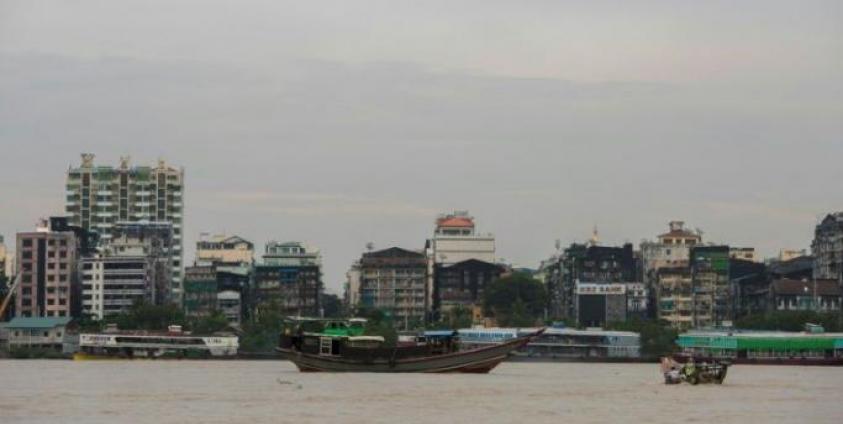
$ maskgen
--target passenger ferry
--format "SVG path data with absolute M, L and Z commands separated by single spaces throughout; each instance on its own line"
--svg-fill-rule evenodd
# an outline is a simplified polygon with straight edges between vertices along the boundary
M 679 335 L 677 343 L 683 351 L 674 357 L 683 362 L 689 358 L 725 360 L 738 364 L 793 365 L 843 365 L 843 333 L 825 333 L 820 326 L 808 326 L 805 332 L 790 332 L 730 330 L 690 331 Z
M 534 338 L 525 346 L 513 352 L 512 359 L 552 360 L 593 360 L 597 361 L 628 360 L 640 359 L 640 335 L 634 332 L 608 331 L 597 329 L 580 330 L 576 329 L 553 327 Z M 536 330 L 531 328 L 474 328 L 458 330 L 461 349 L 472 349 L 505 342 Z
M 233 357 L 237 355 L 239 344 L 238 337 L 230 334 L 194 335 L 181 331 L 181 326 L 170 326 L 167 332 L 129 331 L 108 331 L 101 333 L 80 333 L 79 338 L 79 351 L 73 355 L 75 360 L 93 359 L 188 358 L 210 358 Z

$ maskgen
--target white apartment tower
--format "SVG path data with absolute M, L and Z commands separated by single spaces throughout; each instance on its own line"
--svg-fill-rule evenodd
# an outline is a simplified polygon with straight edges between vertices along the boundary
M 95 166 L 93 153 L 82 154 L 82 164 L 78 167 L 71 167 L 67 173 L 67 184 L 66 211 L 71 225 L 77 225 L 99 235 L 102 244 L 108 244 L 114 235 L 114 228 L 116 223 L 168 223 L 172 225 L 173 237 L 172 288 L 174 300 L 181 296 L 183 254 L 182 249 L 184 170 L 168 166 L 164 160 L 159 160 L 156 166 L 130 166 L 128 157 L 122 157 L 118 167 L 106 166 Z

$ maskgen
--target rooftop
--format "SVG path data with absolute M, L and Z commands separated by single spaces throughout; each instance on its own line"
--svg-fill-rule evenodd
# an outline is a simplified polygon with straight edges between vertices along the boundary
M 12 329 L 47 329 L 66 325 L 71 322 L 71 317 L 16 317 L 7 323 L 5 327 Z

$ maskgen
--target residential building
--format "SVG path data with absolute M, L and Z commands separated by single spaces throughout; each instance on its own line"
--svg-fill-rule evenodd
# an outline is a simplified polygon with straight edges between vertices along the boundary
M 644 283 L 652 283 L 659 268 L 668 267 L 688 266 L 690 255 L 690 248 L 702 243 L 702 237 L 701 232 L 686 230 L 684 221 L 670 221 L 668 232 L 658 235 L 656 241 L 646 241 L 641 243 Z
M 646 319 L 650 317 L 651 309 L 651 295 L 648 288 L 644 283 L 636 282 L 625 282 L 627 298 L 627 318 L 635 318 Z
M 62 352 L 65 338 L 72 318 L 67 316 L 61 317 L 17 317 L 5 324 L 5 329 L 7 333 L 7 343 L 10 350 L 25 348 L 27 349 L 32 348 L 54 350 L 58 352 Z
M 114 232 L 119 222 L 165 222 L 171 224 L 173 257 L 171 275 L 172 280 L 170 297 L 179 304 L 181 300 L 183 241 L 183 216 L 184 170 L 168 166 L 164 160 L 159 160 L 156 166 L 130 166 L 128 157 L 121 158 L 119 166 L 94 166 L 94 154 L 82 154 L 81 166 L 70 168 L 67 173 L 67 186 L 66 211 L 72 224 L 98 234 L 101 240 L 106 243 L 116 236 Z
M 481 315 L 484 289 L 493 281 L 501 277 L 506 271 L 503 266 L 475 259 L 470 259 L 450 265 L 436 265 L 434 280 L 433 310 L 437 318 L 442 313 L 459 306 L 472 310 L 474 316 Z
M 750 260 L 730 258 L 729 263 L 729 276 L 732 295 L 733 310 L 735 311 L 735 318 L 751 314 L 760 313 L 766 310 L 766 300 L 758 294 L 767 292 L 770 282 L 770 272 L 767 264 Z
M 841 310 L 841 297 L 843 293 L 837 280 L 824 279 L 808 280 L 779 279 L 774 281 L 770 285 L 769 296 L 771 309 L 779 311 L 802 311 L 809 310 L 821 312 L 836 312 Z
M 693 286 L 690 267 L 685 266 L 676 267 L 662 267 L 658 269 L 656 278 L 658 282 L 656 286 L 658 303 L 657 308 L 657 315 L 658 319 L 666 321 L 674 328 L 687 329 L 692 327 L 694 314 Z
M 344 298 L 343 300 L 346 311 L 354 311 L 360 300 L 360 288 L 362 279 L 362 275 L 359 261 L 355 261 L 347 272 L 346 275 L 346 282 L 344 285 Z
M 366 253 L 365 252 L 359 262 L 361 275 L 359 301 L 358 307 L 363 307 L 382 310 L 388 314 L 399 328 L 411 328 L 425 321 L 430 306 L 427 302 L 428 260 L 424 253 L 395 247 Z
M 265 253 L 262 257 L 262 263 L 255 266 L 254 283 L 254 293 L 257 310 L 267 307 L 277 307 L 285 315 L 317 317 L 321 315 L 321 295 L 324 288 L 322 280 L 322 268 L 321 255 L 318 249 L 311 248 L 300 242 L 283 242 L 271 241 L 265 245 Z
M 210 237 L 203 235 L 196 244 L 196 263 L 201 264 L 242 265 L 251 266 L 254 262 L 254 248 L 253 243 L 239 236 L 217 235 Z
M 16 289 L 15 300 L 15 313 L 17 317 L 73 317 L 78 311 L 79 297 L 77 275 L 77 261 L 80 248 L 76 232 L 67 227 L 66 222 L 59 219 L 53 219 L 49 221 L 43 220 L 34 232 L 17 233 L 17 261 L 20 265 L 21 273 L 21 281 Z
M 173 224 L 169 222 L 117 222 L 112 229 L 112 238 L 103 245 L 106 256 L 119 257 L 131 257 L 137 260 L 144 259 L 148 262 L 151 269 L 149 275 L 150 279 L 146 289 L 152 292 L 146 294 L 146 298 L 154 304 L 173 304 L 180 305 L 182 300 L 182 292 L 181 281 L 176 281 L 174 263 L 181 261 L 181 253 L 174 232 Z
M 811 248 L 815 261 L 813 277 L 819 279 L 833 279 L 843 284 L 843 212 L 837 212 L 828 215 L 816 226 L 814 238 Z
M 0 234 L 0 281 L 1 283 L 4 279 L 12 274 L 6 272 L 7 262 L 7 257 L 8 253 L 4 241 L 4 237 Z
M 718 326 L 727 324 L 733 320 L 735 315 L 732 292 L 729 275 L 729 268 L 730 262 L 728 246 L 694 246 L 691 250 L 691 271 L 693 287 L 692 291 L 694 304 L 692 324 L 694 328 L 701 327 Z
M 217 297 L 218 289 L 215 268 L 211 265 L 195 266 L 185 268 L 183 306 L 185 315 L 189 317 L 201 317 L 210 315 L 217 309 Z

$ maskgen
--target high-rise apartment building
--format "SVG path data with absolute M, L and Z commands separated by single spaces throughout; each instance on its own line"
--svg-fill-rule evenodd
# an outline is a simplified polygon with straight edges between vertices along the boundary
M 70 168 L 67 173 L 67 183 L 66 212 L 71 223 L 97 234 L 104 243 L 108 243 L 114 236 L 114 227 L 121 222 L 164 222 L 172 224 L 174 259 L 172 264 L 171 279 L 172 298 L 180 299 L 182 288 L 182 249 L 184 170 L 168 166 L 163 160 L 159 160 L 156 166 L 130 166 L 128 157 L 121 158 L 119 166 L 94 166 L 94 154 L 83 154 L 81 166 Z

